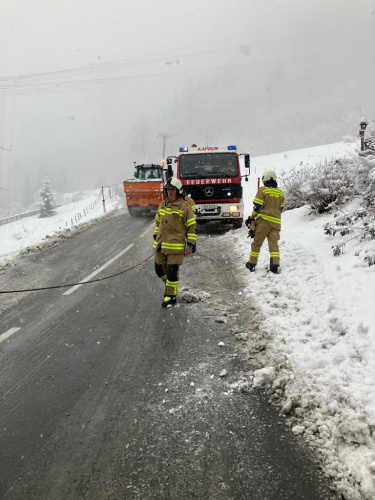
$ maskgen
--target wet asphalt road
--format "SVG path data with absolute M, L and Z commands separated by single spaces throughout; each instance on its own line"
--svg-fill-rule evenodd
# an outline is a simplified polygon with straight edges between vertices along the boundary
M 320 500 L 331 498 L 317 465 L 304 447 L 283 425 L 275 408 L 269 405 L 265 392 L 238 392 L 238 382 L 249 368 L 243 362 L 230 328 L 249 320 L 237 295 L 240 283 L 232 272 L 218 235 L 208 236 L 200 231 L 197 255 L 186 260 L 181 273 L 181 285 L 213 293 L 209 300 L 165 310 L 160 307 L 163 292 L 161 284 L 154 275 L 152 258 L 133 270 L 111 279 L 83 286 L 67 297 L 62 295 L 66 288 L 23 294 L 14 299 L 1 297 L 0 334 L 15 326 L 21 329 L 0 345 L 0 498 L 6 500 L 150 499 L 249 500 L 293 499 Z M 0 286 L 15 288 L 73 283 L 84 278 L 132 243 L 132 247 L 98 276 L 118 273 L 150 256 L 152 237 L 152 219 L 134 219 L 122 213 L 52 249 L 27 258 L 0 275 Z M 228 323 L 216 323 L 216 317 L 225 312 Z M 227 377 L 218 376 L 223 369 L 227 370 Z

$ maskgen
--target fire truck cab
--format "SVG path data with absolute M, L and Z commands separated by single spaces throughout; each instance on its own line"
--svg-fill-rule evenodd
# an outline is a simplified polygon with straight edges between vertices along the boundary
M 224 147 L 213 146 L 209 147 L 198 147 L 194 145 L 191 147 L 180 147 L 178 156 L 174 157 L 177 164 L 177 176 L 180 180 L 187 195 L 194 199 L 196 206 L 197 223 L 201 224 L 212 221 L 216 221 L 226 224 L 233 224 L 233 228 L 241 228 L 244 216 L 242 177 L 247 180 L 250 172 L 250 154 L 239 155 L 235 145 Z M 244 161 L 246 173 L 242 176 L 240 168 L 240 156 L 244 156 Z M 173 157 L 168 157 L 167 164 L 171 166 Z

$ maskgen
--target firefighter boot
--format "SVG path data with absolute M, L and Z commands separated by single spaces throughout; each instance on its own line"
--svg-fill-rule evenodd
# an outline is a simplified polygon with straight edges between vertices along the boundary
M 246 263 L 246 268 L 248 268 L 250 272 L 254 272 L 255 270 L 255 266 L 257 265 L 250 263 L 249 261 L 247 262 Z
M 176 298 L 175 294 L 174 296 L 165 295 L 164 299 L 162 303 L 162 307 L 166 308 L 167 307 L 170 305 L 175 305 L 176 303 Z
M 273 264 L 273 259 L 271 256 L 270 261 L 270 267 L 269 271 L 275 274 L 278 274 L 279 265 Z

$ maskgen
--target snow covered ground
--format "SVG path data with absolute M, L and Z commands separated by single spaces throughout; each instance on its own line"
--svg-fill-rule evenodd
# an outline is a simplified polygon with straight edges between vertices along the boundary
M 257 271 L 251 275 L 245 267 L 251 243 L 246 228 L 221 235 L 233 246 L 233 254 L 237 256 L 238 272 L 244 275 L 247 285 L 241 294 L 249 297 L 264 319 L 262 330 L 268 341 L 267 348 L 257 360 L 260 369 L 255 371 L 252 383 L 254 387 L 269 387 L 271 400 L 279 406 L 293 432 L 299 435 L 315 448 L 324 462 L 325 473 L 334 479 L 339 494 L 347 500 L 375 499 L 375 447 L 373 442 L 375 425 L 375 267 L 368 267 L 358 253 L 358 243 L 346 244 L 342 256 L 333 257 L 334 238 L 324 235 L 323 226 L 333 219 L 333 215 L 312 216 L 304 207 L 283 213 L 280 247 L 281 257 L 281 274 L 274 275 L 266 271 L 269 258 L 267 243 L 263 245 Z M 0 227 L 0 266 L 26 248 L 42 243 L 56 231 L 64 232 L 77 214 L 90 203 L 88 199 L 60 207 L 56 216 L 46 219 L 32 217 Z M 244 186 L 246 215 L 250 214 L 257 187 L 257 179 L 265 169 L 274 169 L 278 175 L 290 168 L 354 154 L 357 144 L 338 143 L 252 159 L 250 180 Z M 85 222 L 104 215 L 101 201 L 95 205 L 79 222 Z M 115 210 L 124 203 L 114 196 L 107 200 L 107 211 Z M 263 339 L 251 339 L 251 333 L 247 341 L 249 345 Z M 356 207 L 361 202 L 358 198 L 350 203 Z M 92 201 L 98 196 L 97 192 L 90 195 Z
M 247 276 L 247 286 L 243 292 L 257 303 L 265 319 L 264 327 L 272 340 L 262 363 L 265 367 L 254 373 L 254 386 L 270 386 L 273 401 L 282 408 L 282 413 L 291 416 L 288 422 L 295 434 L 299 434 L 316 448 L 324 461 L 326 474 L 336 481 L 338 491 L 346 499 L 375 499 L 375 448 L 374 443 L 375 403 L 375 266 L 369 268 L 361 256 L 357 256 L 360 249 L 359 243 L 353 241 L 345 245 L 343 255 L 334 257 L 332 250 L 335 241 L 332 237 L 324 235 L 324 225 L 333 220 L 333 215 L 312 216 L 307 206 L 283 213 L 280 247 L 281 259 L 281 274 L 275 275 L 266 271 L 269 258 L 267 242 L 262 247 L 257 271 Z M 252 177 L 245 186 L 246 214 L 250 214 L 257 187 L 257 177 L 266 169 L 273 169 L 279 174 L 289 168 L 353 154 L 356 145 L 340 143 L 252 159 Z M 245 266 L 252 240 L 246 238 L 246 227 L 240 231 L 225 235 L 233 244 L 237 255 L 239 272 L 246 272 Z M 360 201 L 357 197 L 345 209 L 358 208 Z
M 110 213 L 115 210 L 120 206 L 124 206 L 124 199 L 117 196 L 115 192 L 106 188 L 104 193 L 105 205 L 105 213 L 103 208 L 102 194 L 100 189 L 67 195 L 64 196 L 63 205 L 56 208 L 56 214 L 51 217 L 46 218 L 42 218 L 35 216 L 25 218 L 0 226 L 0 268 L 8 263 L 18 256 L 21 252 L 29 248 L 37 246 L 42 246 L 48 243 L 52 236 L 60 235 L 62 237 L 70 233 L 74 233 L 82 224 L 89 223 Z M 69 198 L 78 199 L 81 201 L 74 201 L 69 203 Z

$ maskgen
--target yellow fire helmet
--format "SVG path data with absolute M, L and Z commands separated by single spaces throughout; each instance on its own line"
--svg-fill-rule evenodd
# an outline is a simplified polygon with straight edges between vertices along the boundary
M 181 194 L 182 194 L 183 190 L 182 184 L 180 180 L 174 177 L 170 177 L 172 178 L 168 178 L 166 182 L 164 187 L 167 188 L 176 188 L 178 193 Z
M 268 170 L 263 174 L 262 179 L 262 183 L 273 180 L 276 181 L 277 181 L 277 177 L 274 171 L 270 170 Z

